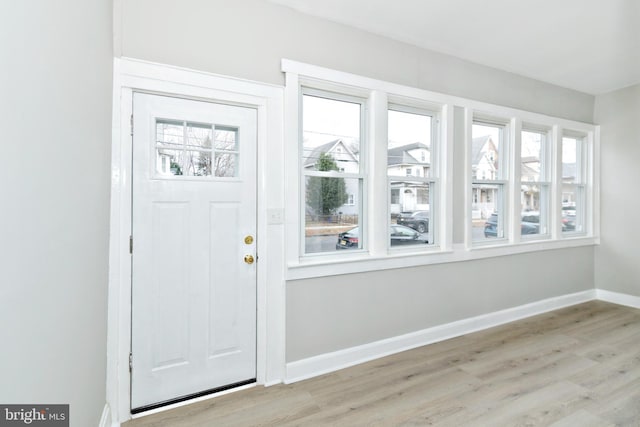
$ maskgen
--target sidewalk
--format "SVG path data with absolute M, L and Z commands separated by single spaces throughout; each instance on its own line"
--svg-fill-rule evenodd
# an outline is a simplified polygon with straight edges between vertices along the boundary
M 343 225 L 335 224 L 331 224 L 327 225 L 323 225 L 311 226 L 305 227 L 305 237 L 315 236 L 332 235 L 336 235 L 343 232 L 348 230 L 357 226 L 358 225 L 352 224 L 341 224 Z

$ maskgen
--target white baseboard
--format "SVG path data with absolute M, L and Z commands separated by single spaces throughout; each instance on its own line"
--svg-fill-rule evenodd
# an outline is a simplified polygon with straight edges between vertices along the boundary
M 288 384 L 320 375 L 393 354 L 499 325 L 565 307 L 597 299 L 597 290 L 590 290 L 572 294 L 547 299 L 442 325 L 350 348 L 287 363 L 286 368 L 286 377 L 284 382 Z M 640 298 L 638 298 L 638 304 L 640 308 Z
M 631 307 L 640 309 L 640 297 L 610 291 L 601 289 L 596 289 L 596 296 L 598 300 Z

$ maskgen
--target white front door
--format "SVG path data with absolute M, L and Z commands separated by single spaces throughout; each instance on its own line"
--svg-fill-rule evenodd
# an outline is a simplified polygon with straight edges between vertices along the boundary
M 131 408 L 135 412 L 222 388 L 254 381 L 256 377 L 256 266 L 251 257 L 255 258 L 256 204 L 256 109 L 146 94 L 135 93 L 133 100 L 132 231 L 132 341 Z

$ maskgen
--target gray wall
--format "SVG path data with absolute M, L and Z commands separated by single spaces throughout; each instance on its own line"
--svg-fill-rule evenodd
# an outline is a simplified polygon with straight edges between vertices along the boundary
M 279 60 L 286 58 L 416 87 L 565 118 L 592 122 L 594 97 L 429 51 L 309 16 L 260 0 L 225 1 L 221 0 L 139 0 L 134 2 L 118 0 L 120 13 L 116 23 L 117 52 L 127 56 L 280 85 L 284 83 Z M 593 249 L 588 247 L 497 258 L 488 260 L 296 281 L 287 283 L 287 360 L 291 361 L 421 329 L 439 324 L 560 295 L 593 288 Z M 455 198 L 456 241 L 462 241 L 462 196 Z M 454 189 L 462 190 L 462 153 L 457 146 Z M 457 142 L 463 135 L 458 129 Z
M 596 97 L 595 110 L 595 120 L 601 127 L 601 244 L 595 251 L 595 283 L 598 288 L 632 295 L 640 296 L 640 264 L 638 260 L 638 242 L 640 242 L 640 229 L 636 226 L 637 214 L 640 210 L 640 201 L 637 196 L 640 179 L 640 169 L 638 163 L 640 156 L 640 84 L 624 89 Z
M 562 88 L 422 49 L 341 25 L 311 17 L 263 0 L 142 0 L 132 1 L 116 0 L 121 6 L 121 18 L 117 24 L 119 44 L 116 49 L 126 56 L 276 84 L 284 84 L 284 79 L 280 69 L 280 59 L 286 58 L 416 87 L 575 120 L 592 122 L 594 96 Z
M 593 289 L 592 269 L 593 251 L 590 246 L 577 249 L 566 249 L 492 258 L 481 260 L 322 278 L 289 282 L 287 288 L 287 360 L 291 361 L 395 336 L 454 321 L 565 294 Z
M 97 426 L 105 401 L 106 330 L 108 240 L 112 41 L 111 0 L 29 0 L 3 2 L 0 17 L 0 114 L 2 118 L 2 166 L 0 170 L 0 343 L 0 403 L 70 403 L 71 426 Z

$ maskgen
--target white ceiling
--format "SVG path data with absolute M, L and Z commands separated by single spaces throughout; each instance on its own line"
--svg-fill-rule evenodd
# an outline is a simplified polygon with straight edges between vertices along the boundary
M 421 47 L 561 86 L 592 94 L 599 94 L 640 83 L 640 0 L 347 0 L 269 0 L 275 3 L 290 7 L 300 12 L 320 17 Z

